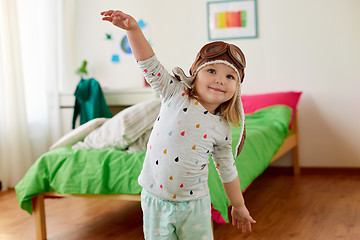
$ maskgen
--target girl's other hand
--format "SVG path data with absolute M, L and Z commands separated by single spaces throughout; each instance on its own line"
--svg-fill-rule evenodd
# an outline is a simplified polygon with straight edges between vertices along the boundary
M 135 19 L 131 16 L 126 14 L 121 11 L 117 10 L 116 11 L 112 10 L 107 10 L 109 11 L 105 11 L 101 12 L 102 17 L 103 16 L 102 20 L 111 22 L 114 25 L 122 29 L 126 30 L 130 30 L 135 29 L 138 25 Z
M 238 208 L 232 207 L 231 216 L 232 214 L 232 224 L 238 228 L 239 230 L 241 227 L 242 232 L 244 233 L 248 231 L 251 232 L 252 230 L 250 225 L 257 222 L 250 216 L 249 212 L 245 206 L 245 205 L 242 207 Z

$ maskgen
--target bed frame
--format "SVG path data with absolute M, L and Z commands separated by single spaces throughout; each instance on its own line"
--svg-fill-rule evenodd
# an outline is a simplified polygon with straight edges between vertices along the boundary
M 32 199 L 33 203 L 33 213 L 35 222 L 35 226 L 36 240 L 43 240 L 47 239 L 46 227 L 45 210 L 45 198 L 68 197 L 83 197 L 92 198 L 109 199 L 113 199 L 131 201 L 141 201 L 140 195 L 136 195 L 116 194 L 112 195 L 90 194 L 59 194 L 55 192 L 51 192 L 47 193 L 42 193 L 38 195 Z M 298 139 L 297 118 L 297 114 L 295 114 L 293 123 L 292 124 L 292 129 L 289 135 L 288 135 L 279 149 L 272 159 L 271 163 L 275 161 L 281 157 L 288 152 L 292 151 L 292 167 L 293 175 L 298 176 L 300 175 L 300 169 L 298 151 Z

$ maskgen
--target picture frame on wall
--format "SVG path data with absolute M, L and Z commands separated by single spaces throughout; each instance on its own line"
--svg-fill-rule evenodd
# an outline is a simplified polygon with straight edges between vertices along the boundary
M 256 0 L 230 0 L 228 1 L 212 1 L 207 3 L 208 32 L 208 36 L 209 40 L 235 39 L 248 38 L 258 38 L 257 21 L 257 4 Z

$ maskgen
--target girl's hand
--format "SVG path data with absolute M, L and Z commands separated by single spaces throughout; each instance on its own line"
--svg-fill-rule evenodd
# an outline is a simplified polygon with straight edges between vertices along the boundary
M 238 208 L 232 207 L 231 216 L 232 214 L 232 223 L 235 227 L 236 225 L 239 230 L 241 227 L 242 232 L 244 233 L 248 231 L 250 232 L 252 231 L 251 226 L 252 223 L 256 223 L 256 221 L 251 217 L 247 208 L 246 208 L 244 204 L 243 206 Z
M 111 22 L 114 25 L 120 28 L 125 30 L 129 30 L 136 29 L 138 25 L 136 21 L 133 17 L 122 12 L 117 10 L 116 11 L 112 10 L 107 11 L 101 12 L 102 17 L 103 16 L 102 20 Z
M 110 22 L 114 25 L 124 30 L 126 30 L 126 34 L 128 38 L 132 52 L 134 56 L 137 61 L 142 61 L 148 59 L 154 55 L 153 50 L 149 43 L 144 36 L 140 27 L 135 19 L 131 16 L 120 11 L 109 10 L 109 11 L 100 12 L 103 17 L 102 20 Z

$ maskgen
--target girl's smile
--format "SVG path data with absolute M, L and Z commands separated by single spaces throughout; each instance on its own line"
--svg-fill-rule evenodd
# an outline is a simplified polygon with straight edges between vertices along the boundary
M 226 91 L 219 88 L 210 86 L 209 88 L 212 90 L 216 91 L 217 92 L 224 92 Z

